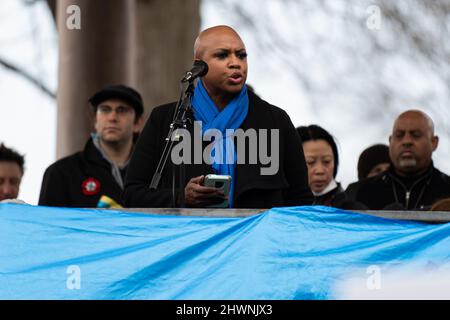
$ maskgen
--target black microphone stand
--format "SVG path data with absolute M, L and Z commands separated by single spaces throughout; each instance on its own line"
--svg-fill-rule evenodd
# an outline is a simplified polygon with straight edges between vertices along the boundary
M 162 174 L 174 144 L 178 140 L 173 137 L 173 134 L 176 130 L 181 128 L 186 129 L 189 121 L 188 114 L 192 109 L 191 99 L 195 89 L 194 78 L 189 80 L 189 81 L 184 93 L 182 93 L 175 109 L 175 113 L 167 136 L 165 139 L 166 142 L 156 170 L 150 184 L 150 189 L 156 190 L 159 184 Z M 183 208 L 185 205 L 184 185 L 185 179 L 185 165 L 183 160 L 179 166 L 179 174 L 180 197 L 179 207 Z M 176 202 L 176 196 L 175 187 L 176 183 L 175 178 L 175 164 L 172 167 L 172 207 L 177 207 Z

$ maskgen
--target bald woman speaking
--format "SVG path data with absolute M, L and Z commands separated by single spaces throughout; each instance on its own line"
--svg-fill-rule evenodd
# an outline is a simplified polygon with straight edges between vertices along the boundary
M 171 103 L 154 108 L 138 141 L 131 159 L 126 182 L 123 200 L 128 207 L 170 207 L 172 203 L 172 169 L 182 161 L 185 166 L 185 179 L 176 190 L 176 206 L 180 205 L 179 199 L 184 198 L 184 202 L 187 207 L 207 207 L 218 203 L 226 199 L 230 208 L 270 208 L 278 206 L 294 206 L 311 204 L 313 200 L 308 184 L 307 171 L 300 139 L 288 115 L 281 109 L 268 103 L 247 88 L 246 82 L 248 70 L 246 46 L 236 31 L 228 26 L 215 26 L 201 32 L 194 43 L 194 60 L 203 60 L 208 66 L 208 73 L 198 80 L 192 98 L 192 109 L 188 114 L 189 121 L 182 141 L 173 149 L 183 149 L 182 153 L 172 152 L 170 159 L 164 169 L 159 186 L 155 191 L 149 187 L 165 145 L 166 138 L 175 113 L 176 103 Z M 213 174 L 232 177 L 228 196 L 219 188 L 204 186 L 204 177 L 209 174 Z

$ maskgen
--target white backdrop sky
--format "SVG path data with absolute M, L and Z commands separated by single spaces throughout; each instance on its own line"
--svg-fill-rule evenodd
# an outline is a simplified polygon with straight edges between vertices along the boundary
M 19 197 L 30 204 L 37 204 L 42 176 L 45 168 L 55 160 L 56 126 L 56 102 L 44 94 L 39 90 L 21 77 L 0 67 L 0 95 L 3 101 L 0 105 L 0 141 L 13 148 L 25 155 L 26 166 Z M 20 66 L 41 80 L 54 90 L 56 90 L 57 77 L 57 36 L 50 12 L 43 1 L 26 9 L 22 1 L 12 0 L 3 0 L 0 4 L 0 22 L 2 29 L 12 32 L 1 32 L 0 37 L 0 56 L 6 60 Z

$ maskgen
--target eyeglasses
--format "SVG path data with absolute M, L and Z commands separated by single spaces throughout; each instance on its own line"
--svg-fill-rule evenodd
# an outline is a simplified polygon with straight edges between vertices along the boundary
M 133 109 L 129 107 L 125 106 L 119 106 L 116 108 L 115 109 L 107 105 L 99 105 L 97 108 L 97 112 L 101 114 L 108 115 L 112 112 L 115 111 L 116 114 L 120 116 L 123 115 L 130 113 Z

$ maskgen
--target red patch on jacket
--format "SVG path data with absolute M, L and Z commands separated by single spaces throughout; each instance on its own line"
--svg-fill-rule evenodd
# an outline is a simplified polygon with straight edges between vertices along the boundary
M 82 186 L 81 184 L 83 194 L 89 196 L 95 195 L 95 194 L 99 193 L 101 184 L 100 183 L 98 180 L 92 177 L 90 177 L 88 178 L 82 182 Z

